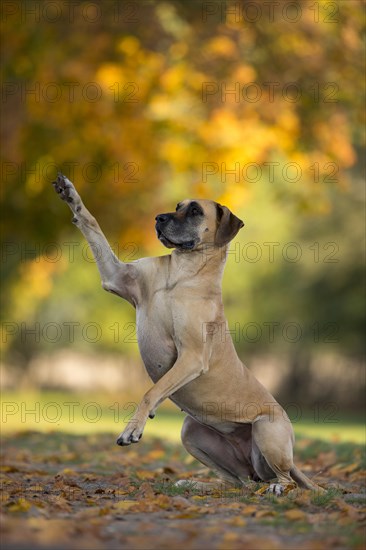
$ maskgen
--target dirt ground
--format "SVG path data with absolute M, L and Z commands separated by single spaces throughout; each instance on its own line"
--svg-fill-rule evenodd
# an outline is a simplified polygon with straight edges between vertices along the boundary
M 297 464 L 327 490 L 325 495 L 296 488 L 279 498 L 265 493 L 267 484 L 250 482 L 242 489 L 234 489 L 221 485 L 207 495 L 197 489 L 193 480 L 213 480 L 212 474 L 188 455 L 181 446 L 146 437 L 139 444 L 124 448 L 116 447 L 113 434 L 78 436 L 57 432 L 49 433 L 24 432 L 2 438 L 1 478 L 2 482 L 1 515 L 3 550 L 40 549 L 98 550 L 103 549 L 228 549 L 268 550 L 273 549 L 362 549 L 365 543 L 365 472 L 362 461 L 362 449 L 360 445 L 328 443 L 302 438 L 297 443 Z M 174 482 L 183 478 L 191 481 L 187 487 L 175 487 Z

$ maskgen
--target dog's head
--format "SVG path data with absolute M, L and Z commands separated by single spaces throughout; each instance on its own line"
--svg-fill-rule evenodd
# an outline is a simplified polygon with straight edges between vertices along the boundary
M 231 212 L 228 208 L 210 200 L 192 200 L 186 199 L 178 204 L 175 212 L 156 215 L 156 230 L 159 240 L 168 248 L 176 248 L 182 250 L 195 250 L 201 245 L 213 245 L 219 247 L 227 245 L 245 224 Z

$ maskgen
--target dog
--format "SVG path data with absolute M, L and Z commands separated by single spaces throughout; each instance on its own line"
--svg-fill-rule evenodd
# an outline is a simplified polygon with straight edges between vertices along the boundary
M 53 186 L 61 198 L 67 202 L 74 215 L 72 221 L 82 232 L 94 253 L 104 289 L 126 300 L 136 308 L 137 334 L 140 353 L 148 373 L 154 384 L 143 397 L 136 411 L 117 440 L 117 444 L 123 446 L 140 441 L 148 417 L 153 418 L 158 405 L 168 397 L 187 414 L 182 429 L 182 442 L 187 451 L 199 461 L 216 472 L 221 479 L 236 486 L 243 486 L 248 479 L 270 481 L 269 490 L 277 496 L 297 485 L 309 489 L 322 490 L 295 466 L 293 460 L 294 433 L 291 423 L 285 411 L 239 359 L 230 336 L 222 302 L 221 284 L 229 243 L 245 224 L 227 208 L 211 200 L 184 200 L 178 204 L 175 211 L 156 215 L 156 235 L 165 248 L 174 249 L 171 254 L 124 263 L 115 256 L 97 222 L 84 205 L 73 184 L 60 173 Z

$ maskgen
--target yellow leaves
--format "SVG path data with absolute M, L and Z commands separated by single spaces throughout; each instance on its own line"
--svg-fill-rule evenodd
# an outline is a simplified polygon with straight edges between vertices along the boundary
M 188 499 L 178 495 L 173 497 L 172 498 L 172 505 L 173 505 L 175 509 L 180 510 L 186 509 L 191 507 L 191 503 Z
M 142 499 L 136 500 L 124 500 L 117 503 L 113 504 L 113 508 L 117 507 L 117 509 L 130 510 L 131 508 L 135 512 L 151 513 L 156 511 L 169 509 L 171 506 L 171 501 L 169 497 L 163 494 L 155 496 L 154 494 L 151 496 L 147 496 Z
M 322 149 L 324 148 L 334 159 L 337 159 L 337 163 L 339 166 L 350 167 L 356 162 L 356 155 L 349 138 L 350 129 L 344 115 L 340 113 L 335 113 L 328 121 L 318 122 L 316 126 L 316 132 L 317 138 Z
M 169 519 L 196 519 L 201 517 L 201 515 L 199 512 L 195 511 L 187 511 L 177 514 L 173 514 L 169 515 Z
M 56 268 L 55 263 L 47 260 L 47 258 L 41 256 L 22 266 L 22 269 L 28 273 L 25 276 L 28 291 L 32 296 L 33 300 L 36 297 L 43 297 L 48 295 L 52 287 L 51 277 Z M 24 300 L 24 295 L 22 295 L 22 300 Z
M 182 99 L 177 98 L 173 99 L 169 98 L 168 94 L 159 93 L 154 95 L 150 102 L 150 104 L 147 109 L 148 115 L 153 119 L 159 120 L 164 119 L 176 119 L 184 110 L 184 102 L 182 102 Z
M 206 44 L 205 49 L 208 53 L 222 57 L 231 57 L 235 55 L 237 51 L 235 43 L 229 37 L 221 35 L 216 37 L 212 39 Z
M 258 506 L 254 505 L 246 505 L 248 506 L 244 506 L 241 510 L 241 514 L 245 516 L 250 516 L 255 515 L 258 510 Z
M 4 464 L 0 465 L 0 470 L 1 472 L 10 473 L 17 472 L 20 470 L 15 466 L 11 465 L 7 465 Z
M 128 35 L 130 36 L 126 36 L 119 41 L 117 45 L 117 50 L 125 54 L 130 56 L 133 55 L 139 50 L 140 44 L 139 40 L 134 36 Z
M 267 508 L 259 510 L 258 510 L 255 515 L 256 518 L 258 519 L 268 517 L 272 517 L 277 515 L 277 512 L 271 508 Z
M 296 483 L 294 482 L 290 483 L 288 483 L 284 488 L 283 494 L 286 495 L 298 487 Z
M 312 56 L 317 57 L 317 55 L 321 55 L 321 45 L 314 41 L 308 41 L 305 36 L 303 36 L 298 33 L 285 33 L 281 36 L 279 36 L 279 46 L 283 52 L 287 53 L 290 52 L 296 52 L 296 54 L 302 57 L 305 56 Z
M 225 523 L 232 526 L 237 527 L 243 527 L 247 525 L 247 521 L 243 519 L 243 518 L 239 516 L 235 516 L 235 517 L 224 520 Z
M 296 489 L 291 492 L 289 492 L 289 498 L 291 498 L 292 502 L 298 506 L 304 507 L 312 505 L 311 504 L 311 502 L 314 495 L 314 493 L 312 490 L 308 490 L 302 489 L 300 490 Z
M 257 73 L 254 67 L 250 65 L 244 64 L 240 64 L 236 69 L 234 74 L 233 77 L 233 81 L 236 82 L 240 82 L 241 84 L 250 83 L 255 81 L 257 77 Z
M 49 257 L 42 255 L 38 255 L 37 247 L 34 248 L 35 259 L 22 263 L 19 269 L 20 275 L 15 282 L 11 289 L 12 313 L 14 319 L 28 319 L 30 312 L 34 310 L 36 301 L 40 301 L 48 296 L 53 286 L 52 276 L 56 270 L 62 270 L 65 263 L 60 253 L 60 247 L 49 248 Z M 2 343 L 8 343 L 12 339 L 8 336 L 2 337 Z M 29 242 L 29 249 L 32 250 L 32 246 Z
M 195 495 L 193 497 L 192 495 L 192 500 L 196 502 L 205 502 L 207 500 L 207 496 Z
M 291 510 L 286 510 L 283 514 L 285 518 L 291 521 L 307 521 L 308 517 L 306 513 L 299 509 L 289 509 Z
M 64 512 L 71 512 L 72 508 L 71 503 L 66 497 L 59 494 L 60 495 L 51 495 L 49 501 L 52 505 L 55 510 L 58 510 Z M 63 493 L 68 497 L 69 497 L 68 492 L 67 492 Z
M 365 483 L 366 478 L 366 474 L 364 470 L 357 470 L 349 475 L 349 477 L 350 481 L 355 482 L 360 482 Z
M 256 491 L 255 490 L 255 494 L 259 495 L 263 495 L 263 494 L 267 493 L 268 489 L 268 485 L 264 485 L 261 487 Z
M 64 468 L 64 469 L 60 471 L 57 475 L 61 476 L 64 475 L 69 476 L 73 476 L 77 475 L 77 472 L 75 470 L 68 468 Z
M 106 63 L 101 65 L 96 74 L 97 79 L 99 84 L 107 90 L 114 86 L 117 82 L 121 85 L 124 81 L 124 73 L 120 64 L 110 63 Z
M 139 498 L 149 499 L 153 499 L 155 495 L 154 491 L 150 483 L 149 483 L 145 481 L 141 484 L 137 495 L 138 495 Z
M 293 142 L 294 138 L 297 134 L 299 129 L 299 120 L 297 116 L 291 109 L 287 108 L 288 109 L 282 108 L 281 113 L 277 119 L 278 124 L 284 132 L 288 132 L 290 138 Z M 289 147 L 286 142 L 286 151 Z
M 113 505 L 113 509 L 115 509 L 121 511 L 125 511 L 135 507 L 139 505 L 138 504 L 136 501 L 132 500 L 121 500 L 114 504 Z
M 175 42 L 170 48 L 169 50 L 170 54 L 173 59 L 180 59 L 185 56 L 186 52 L 187 54 L 188 48 L 187 43 L 183 42 Z
M 31 508 L 32 504 L 32 503 L 24 498 L 19 498 L 16 502 L 8 505 L 7 510 L 12 513 L 25 512 L 26 512 Z
M 332 476 L 338 477 L 339 475 L 348 477 L 349 475 L 350 474 L 358 470 L 360 470 L 360 462 L 355 462 L 350 464 L 344 465 L 340 465 L 338 464 L 331 468 L 329 472 Z
M 107 507 L 101 507 L 103 508 L 99 508 L 98 512 L 98 516 L 101 517 L 105 516 L 111 513 L 111 509 Z
M 218 202 L 226 206 L 230 209 L 236 211 L 245 204 L 248 199 L 249 193 L 248 189 L 245 188 L 243 184 L 230 184 L 227 189 L 225 193 L 218 197 Z
M 52 172 L 52 168 L 49 167 L 55 167 L 56 165 L 55 159 L 50 155 L 41 155 L 37 160 L 35 164 L 35 172 L 31 171 L 26 175 L 24 188 L 27 196 L 31 198 L 35 196 L 40 194 L 45 188 L 49 186 L 48 178 L 44 177 L 44 175 Z
M 180 63 L 171 67 L 164 72 L 161 77 L 161 83 L 163 88 L 169 92 L 173 92 L 181 88 L 185 80 L 186 76 L 186 66 L 184 63 Z
M 216 109 L 210 122 L 203 126 L 201 130 L 201 134 L 208 143 L 214 144 L 217 146 L 223 146 L 227 147 L 234 146 L 240 141 L 243 135 L 243 123 L 239 121 L 235 114 L 225 108 L 219 108 L 221 109 Z
M 175 511 L 167 516 L 170 519 L 196 519 L 202 517 L 203 514 L 207 514 L 209 510 L 207 507 L 200 506 L 199 503 L 192 505 L 191 500 L 185 499 L 181 497 L 173 497 L 170 502 L 172 507 Z M 184 510 L 177 513 L 176 510 Z
M 155 448 L 157 449 L 153 449 L 146 455 L 146 459 L 150 461 L 152 461 L 160 459 L 164 457 L 165 457 L 165 452 L 163 449 Z
M 139 479 L 144 479 L 142 480 L 148 479 L 152 479 L 155 477 L 155 473 L 153 471 L 149 470 L 144 470 L 141 469 L 137 470 L 136 474 Z M 143 485 L 145 485 L 144 483 Z
M 328 525 L 333 524 L 337 530 L 346 527 L 356 531 L 363 515 L 361 500 L 352 505 L 331 493 L 314 498 L 314 491 L 298 489 L 278 498 L 264 494 L 268 487 L 265 482 L 255 494 L 256 483 L 252 482 L 240 489 L 227 486 L 221 492 L 213 490 L 206 494 L 198 493 L 192 482 L 191 488 L 183 492 L 184 496 L 175 493 L 174 480 L 183 477 L 193 481 L 192 473 L 176 450 L 170 457 L 168 472 L 170 480 L 165 486 L 166 474 L 161 466 L 164 456 L 171 447 L 164 443 L 145 442 L 145 450 L 140 456 L 135 449 L 126 448 L 126 454 L 134 458 L 124 460 L 123 475 L 115 473 L 114 455 L 109 462 L 106 454 L 95 462 L 95 450 L 104 448 L 111 436 L 92 435 L 81 442 L 74 440 L 65 434 L 55 449 L 54 433 L 43 436 L 47 450 L 44 455 L 39 453 L 40 434 L 25 437 L 23 433 L 22 438 L 27 451 L 14 452 L 14 446 L 9 446 L 9 456 L 16 458 L 16 471 L 7 471 L 2 474 L 5 489 L 2 496 L 7 540 L 30 546 L 58 544 L 66 548 L 77 539 L 80 548 L 99 548 L 108 532 L 108 541 L 113 542 L 118 524 L 118 544 L 132 547 L 147 547 L 151 541 L 158 547 L 178 547 L 183 540 L 186 547 L 215 547 L 223 550 L 247 548 L 258 550 L 265 548 L 279 550 L 286 546 L 282 533 L 297 535 L 300 547 L 317 548 L 313 543 L 323 542 L 322 548 L 332 547 L 326 540 Z M 50 449 L 57 455 L 70 457 L 56 475 L 55 462 L 49 462 Z M 349 476 L 358 472 L 356 464 L 360 456 L 353 454 L 353 461 L 340 467 L 349 470 Z M 41 474 L 32 471 L 32 464 L 36 462 L 38 468 L 43 459 L 52 470 Z M 208 476 L 206 468 L 200 471 L 203 481 Z M 11 463 L 5 449 L 4 466 Z M 324 456 L 321 460 L 333 462 L 332 456 Z M 36 444 L 36 452 L 32 452 L 33 437 Z M 348 547 L 346 538 L 339 546 Z M 136 469 L 136 464 L 142 464 L 145 468 Z M 103 473 L 97 468 L 103 463 Z M 108 471 L 113 463 L 113 472 Z M 312 539 L 307 538 L 311 530 Z
M 335 503 L 340 511 L 341 511 L 342 515 L 350 518 L 353 520 L 357 519 L 359 515 L 359 510 L 358 510 L 353 506 L 349 504 L 342 499 L 341 498 L 337 498 L 336 500 L 335 498 Z
M 184 139 L 178 137 L 173 139 L 169 140 L 162 144 L 161 152 L 163 157 L 169 162 L 173 165 L 177 167 L 186 167 L 189 162 L 189 147 L 187 143 Z

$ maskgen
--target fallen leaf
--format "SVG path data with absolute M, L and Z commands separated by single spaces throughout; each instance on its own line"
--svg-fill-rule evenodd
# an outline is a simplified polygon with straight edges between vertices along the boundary
M 100 508 L 98 514 L 99 516 L 103 516 L 107 515 L 111 513 L 111 508 L 107 507 L 102 507 L 104 508 Z
M 301 489 L 301 491 L 295 490 L 293 495 L 291 491 L 288 496 L 292 495 L 291 496 L 291 501 L 301 506 L 309 506 L 311 505 L 311 501 L 314 495 L 313 491 Z
M 32 504 L 32 503 L 27 500 L 23 498 L 19 498 L 15 503 L 12 503 L 7 506 L 7 510 L 10 512 L 15 513 L 22 512 L 26 512 L 31 508 Z
M 250 505 L 243 507 L 241 510 L 242 515 L 247 516 L 251 516 L 255 515 L 258 510 L 258 506 Z
M 359 514 L 359 511 L 353 506 L 347 503 L 342 499 L 338 498 L 334 500 L 334 502 L 340 510 L 344 516 L 345 515 L 349 516 L 353 519 L 357 519 Z
M 19 472 L 20 471 L 17 467 L 9 465 L 1 465 L 0 467 L 0 471 L 4 472 L 9 473 Z
M 238 527 L 242 527 L 246 525 L 248 523 L 242 517 L 238 516 L 235 516 L 237 517 L 227 519 L 223 521 L 226 523 L 226 524 Z
M 306 521 L 307 519 L 307 514 L 301 510 L 297 509 L 289 509 L 291 510 L 286 510 L 283 514 L 286 518 L 292 521 Z
M 177 473 L 177 470 L 168 465 L 166 466 L 164 466 L 162 470 L 164 471 L 162 472 L 166 474 L 170 474 L 172 475 Z
M 136 507 L 138 503 L 136 501 L 130 500 L 122 500 L 112 504 L 113 509 L 122 510 L 128 510 L 131 508 Z
M 171 498 L 171 501 L 175 508 L 179 509 L 183 509 L 189 507 L 190 505 L 190 501 L 187 499 L 183 497 L 178 495 Z
M 143 497 L 147 499 L 154 498 L 155 493 L 152 487 L 149 482 L 145 482 L 143 483 L 142 483 L 138 491 L 137 496 L 139 497 Z
M 268 486 L 266 485 L 262 487 L 256 491 L 255 490 L 255 494 L 261 495 L 267 492 L 268 490 Z
M 162 449 L 153 449 L 145 456 L 149 461 L 153 461 L 164 457 L 165 455 L 165 451 Z
M 195 512 L 185 512 L 176 514 L 171 514 L 167 517 L 170 519 L 194 519 L 199 518 L 201 517 L 199 513 Z
M 257 511 L 255 517 L 258 518 L 275 516 L 279 515 L 272 509 L 264 509 L 262 510 Z
M 72 469 L 68 468 L 66 468 L 57 473 L 55 477 L 66 475 L 67 476 L 74 476 L 78 475 L 76 471 Z

